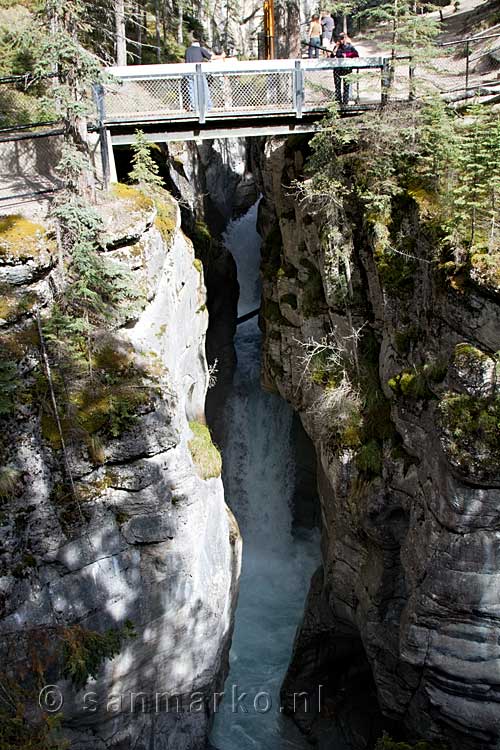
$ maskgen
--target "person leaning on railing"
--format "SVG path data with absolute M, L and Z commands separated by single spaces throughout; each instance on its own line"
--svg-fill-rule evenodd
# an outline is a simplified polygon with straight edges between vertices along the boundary
M 187 48 L 185 52 L 185 63 L 198 63 L 207 62 L 215 60 L 224 60 L 226 56 L 224 52 L 216 54 L 201 44 L 201 40 L 194 31 L 191 36 L 191 43 Z M 186 108 L 190 110 L 194 109 L 195 105 L 194 86 L 193 79 L 190 75 L 188 79 L 188 105 Z M 206 110 L 212 109 L 212 101 L 209 87 L 206 76 L 203 74 L 203 86 L 205 94 Z
M 335 95 L 336 100 L 342 107 L 347 107 L 349 102 L 350 97 L 351 83 L 345 78 L 352 73 L 352 68 L 343 67 L 334 69 Z M 355 58 L 359 57 L 359 53 L 353 45 L 347 34 L 341 32 L 330 56 L 341 59 L 344 58 Z

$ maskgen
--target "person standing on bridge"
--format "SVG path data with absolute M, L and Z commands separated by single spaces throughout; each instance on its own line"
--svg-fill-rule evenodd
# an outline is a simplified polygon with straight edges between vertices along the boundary
M 308 31 L 309 43 L 309 58 L 319 58 L 319 49 L 321 42 L 321 25 L 319 21 L 319 16 L 316 14 L 312 16 Z
M 185 63 L 198 63 L 207 62 L 211 60 L 222 60 L 226 57 L 223 51 L 219 54 L 215 54 L 205 47 L 201 45 L 201 39 L 195 31 L 191 35 L 192 40 L 190 46 L 186 48 L 185 57 Z
M 334 69 L 335 95 L 336 101 L 343 107 L 347 107 L 349 102 L 350 96 L 351 83 L 347 77 L 352 73 L 352 68 L 342 67 Z M 352 44 L 350 39 L 345 33 L 341 33 L 335 46 L 332 52 L 332 56 L 340 59 L 345 58 L 354 58 L 359 57 L 359 53 Z
M 321 46 L 328 51 L 332 51 L 332 46 L 333 34 L 335 27 L 335 23 L 331 13 L 322 10 L 321 17 L 321 25 L 322 29 Z
M 196 32 L 192 32 L 191 37 L 191 43 L 185 52 L 185 63 L 199 63 L 208 62 L 214 60 L 225 60 L 225 53 L 215 54 L 205 47 L 201 45 L 201 39 Z M 203 79 L 203 85 L 205 97 L 206 110 L 212 109 L 212 103 L 210 91 L 206 76 L 204 74 Z M 189 97 L 189 109 L 195 108 L 196 102 L 195 102 L 193 78 L 189 77 L 188 81 Z

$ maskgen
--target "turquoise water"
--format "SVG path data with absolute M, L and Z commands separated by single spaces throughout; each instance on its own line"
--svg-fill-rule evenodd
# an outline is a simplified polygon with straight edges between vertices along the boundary
M 294 490 L 295 477 L 291 431 L 293 413 L 288 404 L 278 396 L 264 392 L 260 386 L 260 362 L 261 334 L 254 318 L 239 327 L 235 342 L 238 358 L 238 366 L 224 414 L 226 443 L 222 445 L 226 499 L 236 516 L 243 536 L 243 563 L 239 600 L 224 699 L 215 718 L 211 741 L 218 750 L 300 750 L 310 747 L 293 723 L 280 712 L 279 690 L 290 659 L 295 632 L 301 618 L 311 575 L 319 563 L 319 540 L 317 532 L 292 533 L 292 514 L 290 505 Z M 255 205 L 245 217 L 230 224 L 225 237 L 226 244 L 236 259 L 240 289 L 239 315 L 258 307 L 260 298 L 259 276 L 260 238 L 255 229 L 257 208 Z

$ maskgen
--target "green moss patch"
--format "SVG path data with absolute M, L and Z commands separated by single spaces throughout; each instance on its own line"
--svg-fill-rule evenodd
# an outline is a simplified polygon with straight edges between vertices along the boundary
M 372 439 L 358 450 L 356 454 L 356 464 L 359 470 L 365 474 L 377 476 L 381 474 L 383 462 L 383 454 L 381 445 L 376 440 Z
M 208 257 L 212 249 L 213 240 L 208 227 L 203 221 L 197 221 L 194 226 L 191 237 L 195 251 L 203 257 Z
M 379 248 L 374 252 L 374 257 L 381 284 L 388 293 L 396 297 L 407 298 L 413 293 L 417 266 L 417 262 L 396 252 L 389 247 L 384 249 Z
M 29 220 L 20 215 L 7 215 L 0 218 L 0 258 L 29 259 L 38 256 L 42 250 L 47 249 L 48 244 L 47 233 L 45 227 Z
M 141 412 L 148 407 L 156 391 L 150 381 L 150 373 L 137 365 L 132 348 L 128 343 L 110 340 L 94 351 L 92 358 L 92 375 L 82 370 L 84 364 L 72 362 L 54 376 L 54 384 L 58 398 L 60 423 L 65 441 L 84 442 L 94 463 L 101 463 L 103 459 L 102 440 L 118 437 L 133 427 Z M 55 416 L 50 405 L 50 400 L 43 399 L 42 433 L 54 449 L 61 449 L 61 438 Z M 43 379 L 38 387 L 41 391 L 46 385 Z
M 388 384 L 396 396 L 409 398 L 417 400 L 421 399 L 424 400 L 434 398 L 433 385 L 440 383 L 444 380 L 447 372 L 447 365 L 442 362 L 430 362 L 422 366 L 416 367 L 411 370 L 406 369 L 389 379 Z
M 472 255 L 471 260 L 471 273 L 472 277 L 476 282 L 497 293 L 500 293 L 500 252 L 496 253 L 477 253 Z
M 115 183 L 111 188 L 111 195 L 114 197 L 132 204 L 133 208 L 138 211 L 148 211 L 152 210 L 154 203 L 153 199 L 143 191 L 136 187 L 134 187 L 120 183 Z
M 405 742 L 393 740 L 388 734 L 384 732 L 383 736 L 377 740 L 375 750 L 447 750 L 447 746 L 439 742 L 429 742 L 424 740 Z
M 213 443 L 210 432 L 207 426 L 197 421 L 190 421 L 189 426 L 193 434 L 193 438 L 188 443 L 192 458 L 200 477 L 205 480 L 220 476 L 222 469 L 222 461 L 220 453 Z
M 443 434 L 446 451 L 452 463 L 460 467 L 463 471 L 470 472 L 480 476 L 497 475 L 500 471 L 500 395 L 489 397 L 480 397 L 448 392 L 444 395 L 439 404 L 439 423 Z
M 157 211 L 157 215 L 155 219 L 155 226 L 160 232 L 164 241 L 169 245 L 174 235 L 177 224 L 177 207 L 170 195 L 163 190 L 161 194 L 158 190 L 155 194 L 154 203 Z

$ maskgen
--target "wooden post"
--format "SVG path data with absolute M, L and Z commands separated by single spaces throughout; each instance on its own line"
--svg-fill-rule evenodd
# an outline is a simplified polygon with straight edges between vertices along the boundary
M 264 29 L 266 48 L 266 59 L 274 59 L 275 55 L 275 31 L 274 8 L 274 0 L 264 0 Z

